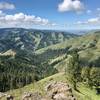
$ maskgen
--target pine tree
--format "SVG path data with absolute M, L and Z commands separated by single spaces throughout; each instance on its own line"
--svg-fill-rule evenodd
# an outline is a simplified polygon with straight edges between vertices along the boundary
M 76 85 L 80 78 L 80 72 L 79 61 L 79 57 L 77 53 L 78 52 L 74 52 L 70 55 L 68 55 L 67 69 L 66 70 L 67 73 L 71 82 L 73 83 L 74 89 L 76 89 L 77 91 L 77 89 Z

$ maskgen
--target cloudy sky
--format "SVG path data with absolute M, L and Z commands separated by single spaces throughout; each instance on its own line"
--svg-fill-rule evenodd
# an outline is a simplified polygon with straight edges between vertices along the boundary
M 67 30 L 72 29 L 96 29 L 100 28 L 100 0 L 0 0 L 0 28 L 15 27 L 31 28 L 46 29 Z

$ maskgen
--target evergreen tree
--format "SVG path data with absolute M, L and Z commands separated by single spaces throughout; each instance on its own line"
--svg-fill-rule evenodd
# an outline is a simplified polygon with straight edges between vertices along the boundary
M 92 67 L 90 72 L 90 76 L 91 82 L 90 80 L 90 85 L 95 86 L 97 89 L 100 85 L 100 68 L 98 67 Z
M 72 55 L 68 55 L 68 60 L 67 67 L 66 71 L 68 75 L 70 80 L 73 84 L 74 87 L 77 91 L 77 89 L 76 85 L 80 78 L 80 72 L 79 61 L 79 57 L 77 52 L 73 52 L 73 53 L 70 54 Z

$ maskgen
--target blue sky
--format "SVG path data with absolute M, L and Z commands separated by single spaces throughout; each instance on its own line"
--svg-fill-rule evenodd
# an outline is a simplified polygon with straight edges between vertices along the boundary
M 64 30 L 75 29 L 95 29 L 100 28 L 100 0 L 0 0 L 0 27 L 18 27 L 31 28 L 48 29 Z

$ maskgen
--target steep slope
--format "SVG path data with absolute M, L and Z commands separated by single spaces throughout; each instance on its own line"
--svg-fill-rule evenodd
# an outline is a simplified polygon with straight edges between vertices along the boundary
M 71 87 L 73 87 L 69 81 L 68 80 L 67 76 L 63 73 L 59 73 L 57 74 L 56 74 L 41 80 L 35 83 L 33 83 L 22 88 L 6 92 L 7 94 L 11 94 L 16 98 L 14 99 L 19 100 L 22 96 L 24 92 L 33 92 L 31 91 L 35 92 L 33 91 L 38 91 L 42 93 L 42 95 L 45 95 L 45 92 L 44 87 L 48 84 L 54 81 L 60 82 L 58 81 L 62 82 L 66 82 L 69 83 Z M 73 89 L 73 94 L 74 92 L 75 97 L 77 97 L 77 100 L 99 100 L 100 96 L 100 95 L 96 95 L 95 92 L 95 90 L 91 90 L 90 88 L 85 86 L 84 84 L 80 83 L 78 85 L 78 90 L 79 88 L 80 92 L 78 92 Z M 5 98 L 2 98 L 2 100 L 5 100 Z
M 73 50 L 77 50 L 79 54 L 80 58 L 84 65 L 84 61 L 86 65 L 86 61 L 88 63 L 92 63 L 94 61 L 98 61 L 98 66 L 100 66 L 99 60 L 100 56 L 100 31 L 95 31 L 97 32 L 92 32 L 87 34 L 80 37 L 78 37 L 71 39 L 64 41 L 66 42 L 59 43 L 55 45 L 47 46 L 49 47 L 43 48 L 41 49 L 36 51 L 36 53 L 35 51 L 36 55 L 43 55 L 44 60 L 46 60 L 48 58 L 50 59 L 58 57 L 62 55 L 62 54 L 66 54 L 68 52 Z M 47 56 L 49 53 L 49 57 Z
M 54 31 L 38 30 L 31 29 L 15 28 L 3 28 L 5 29 L 0 29 L 0 52 L 6 51 L 10 49 L 18 50 L 22 49 L 20 50 L 28 50 L 33 51 L 41 48 L 46 47 L 50 45 L 60 43 L 70 38 L 73 38 L 77 36 L 78 35 L 71 34 L 67 32 Z

